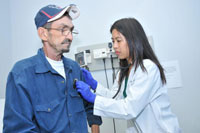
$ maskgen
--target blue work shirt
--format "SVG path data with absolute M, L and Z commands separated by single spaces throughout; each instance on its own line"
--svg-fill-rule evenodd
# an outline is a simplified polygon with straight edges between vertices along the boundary
M 79 65 L 74 61 L 63 56 L 62 58 L 66 75 L 66 80 L 59 74 L 54 70 L 46 59 L 44 54 L 43 49 L 39 49 L 38 54 L 34 56 L 20 61 L 15 64 L 8 77 L 6 89 L 6 98 L 4 114 L 3 124 L 3 132 L 6 133 L 14 133 L 12 132 L 22 133 L 26 132 L 30 133 L 34 132 L 38 132 L 63 133 L 88 133 L 87 124 L 87 117 L 89 125 L 96 124 L 100 125 L 102 121 L 100 117 L 93 116 L 93 105 L 89 104 L 84 101 L 73 87 L 73 80 L 76 79 L 81 80 L 82 78 L 81 71 Z

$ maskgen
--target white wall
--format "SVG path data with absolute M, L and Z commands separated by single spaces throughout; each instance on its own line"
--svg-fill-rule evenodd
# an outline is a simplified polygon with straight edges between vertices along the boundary
M 200 44 L 199 46 L 200 38 L 200 0 L 167 0 L 163 1 L 159 0 L 108 0 L 98 0 L 100 1 L 89 0 L 85 1 L 81 0 L 73 0 L 63 1 L 47 0 L 43 1 L 39 0 L 30 1 L 24 0 L 1 0 L 0 11 L 6 14 L 2 14 L 5 18 L 0 21 L 1 27 L 0 33 L 1 47 L 0 52 L 2 59 L 0 74 L 0 97 L 4 96 L 5 81 L 6 81 L 8 71 L 17 60 L 31 56 L 36 53 L 37 49 L 42 46 L 36 33 L 36 29 L 33 21 L 36 13 L 42 6 L 52 3 L 64 6 L 70 3 L 74 3 L 78 5 L 81 11 L 81 16 L 73 22 L 80 33 L 78 37 L 74 39 L 72 46 L 71 52 L 65 55 L 74 59 L 74 52 L 78 46 L 82 46 L 99 43 L 109 42 L 111 36 L 109 32 L 109 29 L 113 22 L 118 19 L 124 17 L 135 17 L 141 22 L 147 34 L 153 36 L 155 51 L 160 61 L 178 60 L 179 61 L 182 78 L 183 86 L 182 88 L 173 89 L 169 89 L 169 93 L 172 105 L 172 110 L 177 114 L 181 126 L 184 132 L 189 133 L 196 133 L 200 132 L 200 128 L 199 124 L 200 114 L 198 110 L 200 109 L 200 104 L 197 103 L 200 99 L 198 95 L 200 92 L 199 88 L 200 76 Z M 100 72 L 93 72 L 95 77 L 106 85 L 104 73 Z
M 7 74 L 11 66 L 12 65 L 10 65 L 12 61 L 11 54 L 12 54 L 11 49 L 11 45 L 10 26 L 11 26 L 10 22 L 10 18 L 9 13 L 10 15 L 9 5 L 9 1 L 5 0 L 4 1 L 0 0 L 0 8 L 1 16 L 0 27 L 1 25 L 0 34 L 0 46 L 1 44 L 0 53 L 1 60 L 0 67 L 0 98 L 4 97 L 5 96 L 5 92 L 6 80 Z
M 0 133 L 2 133 L 3 125 L 3 117 L 4 107 L 5 99 L 1 99 L 0 97 Z

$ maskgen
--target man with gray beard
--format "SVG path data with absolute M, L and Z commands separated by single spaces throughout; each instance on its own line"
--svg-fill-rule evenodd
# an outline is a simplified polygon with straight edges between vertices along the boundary
M 43 47 L 39 49 L 37 55 L 31 57 L 17 62 L 9 74 L 6 89 L 6 98 L 3 124 L 3 132 L 7 133 L 10 132 L 31 132 L 29 133 L 36 132 L 67 133 L 88 133 L 87 124 L 87 119 L 89 125 L 92 129 L 92 133 L 99 133 L 99 126 L 102 122 L 101 117 L 95 116 L 93 114 L 93 104 L 89 103 L 82 99 L 82 98 L 73 87 L 73 83 L 74 79 L 83 80 L 81 70 L 78 64 L 74 61 L 63 56 L 63 53 L 69 52 L 71 43 L 73 39 L 73 35 L 78 33 L 74 30 L 74 26 L 72 20 L 78 17 L 80 13 L 76 5 L 72 4 L 66 7 L 62 8 L 55 5 L 48 5 L 39 10 L 35 18 L 35 22 L 38 34 L 43 43 Z

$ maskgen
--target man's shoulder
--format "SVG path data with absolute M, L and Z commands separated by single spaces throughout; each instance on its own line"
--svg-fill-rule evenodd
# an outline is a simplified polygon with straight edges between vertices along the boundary
M 30 68 L 34 66 L 35 66 L 35 65 L 37 62 L 37 57 L 38 59 L 37 55 L 35 55 L 18 61 L 15 63 L 12 69 L 12 72 L 17 73 L 19 73 L 26 69 Z

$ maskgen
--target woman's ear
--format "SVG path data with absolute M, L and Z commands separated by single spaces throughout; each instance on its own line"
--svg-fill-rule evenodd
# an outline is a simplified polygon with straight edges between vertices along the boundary
M 41 39 L 41 40 L 46 41 L 48 38 L 48 34 L 46 29 L 42 27 L 39 27 L 38 30 L 38 34 Z

